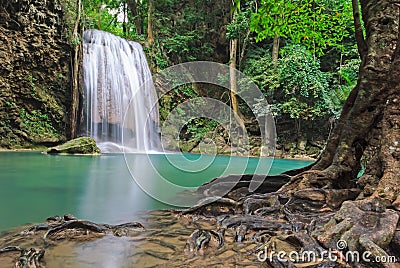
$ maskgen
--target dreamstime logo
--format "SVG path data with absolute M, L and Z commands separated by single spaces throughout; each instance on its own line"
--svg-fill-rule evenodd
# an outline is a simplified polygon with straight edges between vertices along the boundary
M 317 251 L 305 251 L 301 252 L 293 251 L 289 252 L 283 251 L 275 251 L 274 249 L 270 249 L 266 246 L 258 252 L 257 257 L 258 261 L 263 262 L 267 261 L 267 260 L 271 262 L 275 259 L 281 262 L 286 262 L 290 261 L 294 263 L 320 262 L 324 260 L 328 260 L 333 262 L 342 261 L 346 263 L 358 263 L 361 261 L 367 263 L 393 263 L 397 262 L 397 258 L 394 256 L 383 255 L 381 256 L 375 256 L 369 251 L 365 251 L 361 253 L 357 251 L 353 251 L 347 250 L 348 246 L 346 240 L 339 240 L 336 245 L 336 249 L 329 248 L 328 250 L 320 249 Z
M 219 100 L 206 97 L 197 97 L 183 102 L 172 110 L 168 115 L 160 128 L 161 140 L 161 153 L 164 153 L 169 163 L 182 172 L 197 173 L 208 168 L 214 161 L 217 151 L 216 144 L 209 140 L 202 140 L 199 145 L 201 153 L 199 159 L 191 160 L 180 152 L 171 153 L 171 143 L 179 144 L 179 134 L 182 128 L 192 120 L 196 118 L 207 118 L 216 121 L 227 133 L 230 141 L 231 151 L 241 151 L 241 158 L 230 158 L 229 162 L 220 173 L 219 176 L 225 176 L 231 173 L 241 174 L 245 172 L 250 155 L 248 133 L 240 127 L 243 123 L 241 118 L 231 109 L 230 105 Z M 275 150 L 275 142 L 276 136 L 274 119 L 269 112 L 269 105 L 260 89 L 247 77 L 242 73 L 227 66 L 219 63 L 201 61 L 203 62 L 192 62 L 176 65 L 157 73 L 149 83 L 141 86 L 152 86 L 155 80 L 155 89 L 158 94 L 158 99 L 153 102 L 152 111 L 157 110 L 159 100 L 178 87 L 186 84 L 205 83 L 231 90 L 230 77 L 236 77 L 236 94 L 244 101 L 255 116 L 261 133 L 261 154 L 267 158 L 261 158 L 254 173 L 263 174 L 268 174 L 271 166 Z M 198 200 L 186 200 L 177 198 L 170 200 L 171 193 L 178 193 L 197 188 L 177 184 L 169 181 L 160 169 L 157 162 L 151 154 L 146 155 L 152 167 L 147 167 L 146 173 L 141 173 L 145 161 L 139 162 L 129 154 L 124 152 L 126 163 L 134 180 L 147 194 L 161 202 L 175 206 L 182 207 L 193 206 Z M 249 191 L 253 191 L 261 185 L 265 177 L 257 176 L 250 182 Z M 235 185 L 238 181 L 230 183 L 215 196 L 217 198 L 227 194 Z M 123 125 L 131 124 L 126 117 Z M 147 117 L 147 123 L 152 119 L 150 113 Z M 132 105 L 127 109 L 133 109 Z M 128 142 L 123 139 L 123 143 Z

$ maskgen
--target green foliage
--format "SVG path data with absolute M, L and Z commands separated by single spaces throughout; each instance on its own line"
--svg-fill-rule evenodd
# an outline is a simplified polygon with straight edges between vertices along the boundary
M 183 111 L 177 106 L 187 100 L 189 100 L 198 97 L 199 95 L 195 88 L 192 84 L 183 84 L 185 85 L 177 86 L 171 86 L 174 88 L 168 93 L 163 95 L 161 99 L 160 100 L 160 105 L 159 109 L 161 122 L 165 120 L 172 110 L 176 108 L 177 112 Z
M 329 99 L 333 108 L 334 115 L 338 118 L 340 114 L 343 105 L 349 95 L 351 91 L 356 85 L 358 77 L 358 71 L 360 64 L 360 59 L 351 58 L 344 61 L 342 65 L 338 69 L 336 73 L 332 74 L 331 81 L 332 89 L 329 93 Z
M 155 8 L 153 16 L 153 28 L 157 44 L 158 41 L 158 52 L 163 59 L 167 61 L 169 65 L 190 61 L 201 60 L 215 60 L 215 40 L 221 37 L 220 30 L 225 26 L 219 18 L 224 11 L 222 8 L 227 4 L 217 1 L 211 5 L 209 1 L 199 0 L 182 1 L 180 0 L 156 0 L 154 3 Z
M 31 88 L 33 91 L 37 91 L 37 89 L 35 83 L 35 82 L 38 80 L 31 75 L 28 75 L 28 79 L 30 83 L 31 87 Z
M 267 38 L 276 36 L 287 37 L 289 31 L 288 18 L 293 12 L 294 14 L 295 6 L 292 1 L 280 0 L 262 0 L 261 5 L 256 13 L 252 14 L 251 26 L 251 30 L 257 34 L 257 40 L 260 41 Z
M 344 49 L 342 41 L 348 36 L 352 30 L 352 16 L 351 1 L 339 0 L 329 1 L 317 0 L 277 0 L 262 0 L 258 12 L 253 14 L 251 22 L 251 30 L 257 34 L 257 40 L 259 41 L 276 36 L 288 38 L 293 42 L 297 44 L 302 44 L 310 51 L 318 55 L 324 55 L 324 50 L 328 47 L 337 47 L 343 50 Z
M 40 110 L 34 110 L 30 113 L 25 110 L 26 109 L 22 108 L 20 110 L 20 121 L 21 119 L 20 125 L 21 129 L 23 129 L 28 133 L 40 135 L 46 134 L 50 134 L 54 136 L 58 135 L 55 128 L 53 126 L 50 119 L 47 114 L 43 114 Z
M 256 105 L 255 110 L 262 114 L 268 111 L 273 113 L 274 115 L 285 114 L 294 119 L 308 120 L 323 116 L 332 110 L 328 96 L 328 76 L 320 70 L 319 62 L 314 60 L 313 56 L 302 46 L 298 45 L 291 45 L 281 49 L 281 57 L 276 64 L 272 62 L 271 57 L 267 53 L 260 55 L 260 50 L 257 50 L 249 59 L 246 64 L 245 73 L 251 77 L 254 81 L 262 90 L 270 103 L 270 107 L 260 107 Z
M 12 107 L 16 105 L 15 102 L 11 101 L 12 102 L 9 101 L 7 101 L 5 102 L 8 107 Z
M 149 59 L 149 63 L 151 63 L 160 69 L 164 69 L 168 67 L 168 58 L 164 52 L 162 48 L 162 47 L 158 41 L 159 40 L 155 40 L 155 43 L 153 47 L 152 48 L 144 47 L 143 46 L 144 52 L 145 52 Z
M 86 27 L 92 29 L 97 29 L 106 31 L 122 37 L 134 40 L 143 41 L 145 37 L 138 35 L 133 22 L 134 19 L 128 9 L 127 4 L 128 0 L 82 0 L 84 12 L 84 22 Z M 141 12 L 140 16 L 144 16 L 147 11 L 147 1 L 136 1 L 138 8 Z
M 79 38 L 76 38 L 73 34 L 74 24 L 75 26 L 77 15 L 77 10 L 76 8 L 77 4 L 77 0 L 67 0 L 65 1 L 58 1 L 61 5 L 64 12 L 64 22 L 66 26 L 66 30 L 65 32 L 66 38 L 71 41 L 69 42 L 74 45 L 75 45 L 79 43 Z
M 258 86 L 263 92 L 263 93 L 269 97 L 272 97 L 271 93 L 280 86 L 280 74 L 276 64 L 273 62 L 271 57 L 269 53 L 266 53 L 266 50 L 262 48 L 256 48 L 249 52 L 247 61 L 246 62 L 244 72 L 247 76 L 251 77 L 252 79 Z
M 227 25 L 226 34 L 227 38 L 232 39 L 238 39 L 248 30 L 250 26 L 251 12 L 251 8 L 246 8 L 246 9 L 236 14 L 232 22 Z
M 187 138 L 192 139 L 203 139 L 206 135 L 214 130 L 219 125 L 216 121 L 206 118 L 195 118 L 191 120 L 186 124 L 186 128 L 182 134 L 186 136 Z
M 331 108 L 327 97 L 328 85 L 327 75 L 320 71 L 319 62 L 314 60 L 313 56 L 303 47 L 298 45 L 295 45 L 286 47 L 281 50 L 282 54 L 282 58 L 279 63 L 281 88 L 285 101 L 285 102 L 279 105 L 283 113 L 289 114 L 291 118 L 306 120 L 325 115 Z
M 203 53 L 207 54 L 212 53 L 212 49 L 207 43 L 203 46 L 198 47 L 201 43 L 200 40 L 204 38 L 204 33 L 197 30 L 187 32 L 184 34 L 175 34 L 172 36 L 165 38 L 163 44 L 167 54 L 172 54 L 179 55 L 182 61 L 193 61 L 197 59 L 196 55 Z
M 173 90 L 163 96 L 160 101 L 160 120 L 164 122 L 174 109 L 175 116 L 174 116 L 168 120 L 172 120 L 184 117 L 191 114 L 197 114 L 198 105 L 204 105 L 203 99 L 199 98 L 200 96 L 194 84 L 186 84 L 179 86 L 172 86 Z M 180 141 L 197 140 L 205 138 L 209 133 L 214 131 L 218 124 L 219 123 L 208 118 L 200 117 L 202 118 L 193 118 L 187 122 L 180 132 Z M 168 125 L 164 130 L 164 134 L 171 135 L 176 134 L 178 130 Z M 188 100 L 192 100 L 183 108 L 179 106 L 181 104 Z M 187 151 L 184 147 L 185 142 L 180 144 L 182 150 Z M 182 122 L 176 122 L 177 123 L 171 125 L 180 125 Z
M 28 78 L 27 76 L 31 89 L 32 92 L 30 94 L 32 98 L 37 99 L 38 99 L 37 93 L 38 95 L 38 92 L 39 94 L 38 89 L 35 83 L 38 80 L 30 74 L 29 73 Z
M 110 32 L 117 35 L 122 35 L 122 28 L 118 21 L 118 16 L 120 5 L 120 1 L 95 0 L 83 0 L 83 4 L 85 17 L 85 22 L 87 27 L 92 29 L 94 28 Z M 112 9 L 116 9 L 114 13 Z

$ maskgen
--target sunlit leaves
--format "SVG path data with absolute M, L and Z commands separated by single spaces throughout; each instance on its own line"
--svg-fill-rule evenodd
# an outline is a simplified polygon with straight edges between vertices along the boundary
M 258 60 L 253 60 L 252 56 L 247 63 L 245 71 L 262 90 L 275 110 L 274 114 L 287 114 L 290 118 L 308 120 L 323 116 L 328 113 L 332 112 L 333 108 L 329 99 L 329 93 L 328 76 L 320 70 L 319 62 L 315 60 L 311 54 L 303 46 L 297 45 L 292 45 L 286 47 L 281 50 L 281 58 L 278 60 L 278 64 L 274 64 L 269 55 L 258 55 Z
M 285 102 L 280 105 L 282 112 L 289 114 L 291 118 L 302 119 L 306 120 L 321 116 L 330 111 L 329 101 L 327 103 L 328 80 L 326 74 L 320 71 L 319 62 L 314 60 L 311 54 L 306 51 L 303 47 L 297 45 L 285 47 L 282 51 L 283 56 L 280 62 L 281 76 L 280 75 L 281 84 L 281 88 L 284 95 Z
M 322 55 L 326 47 L 337 47 L 343 50 L 342 43 L 343 39 L 350 35 L 352 19 L 351 1 L 337 0 L 330 1 L 316 0 L 262 0 L 258 12 L 253 14 L 251 22 L 251 30 L 257 34 L 257 40 L 259 41 L 276 36 L 284 37 L 290 39 L 292 42 L 305 45 L 307 49 L 317 55 Z

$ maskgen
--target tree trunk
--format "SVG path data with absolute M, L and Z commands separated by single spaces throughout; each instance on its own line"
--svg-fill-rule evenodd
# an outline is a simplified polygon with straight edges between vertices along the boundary
M 313 179 L 307 178 L 300 183 L 289 183 L 282 190 L 295 190 L 306 187 L 326 187 L 343 188 L 355 186 L 354 183 L 361 168 L 360 159 L 365 156 L 366 148 L 373 148 L 375 156 L 367 164 L 366 172 L 360 180 L 368 190 L 364 189 L 365 196 L 371 195 L 392 202 L 398 198 L 400 191 L 400 120 L 399 116 L 400 94 L 400 87 L 399 83 L 400 67 L 399 8 L 393 3 L 388 0 L 384 1 L 361 0 L 362 13 L 366 30 L 366 38 L 359 31 L 357 39 L 362 62 L 360 67 L 358 83 L 351 93 L 345 104 L 340 118 L 328 142 L 325 150 L 321 158 L 309 168 L 322 171 L 321 175 Z M 353 11 L 358 13 L 358 8 Z M 380 10 L 385 10 L 384 14 Z
M 233 112 L 237 122 L 239 123 L 242 133 L 244 132 L 245 128 L 240 111 L 238 105 L 238 101 L 236 97 L 237 88 L 236 69 L 236 62 L 237 48 L 238 40 L 234 39 L 230 41 L 230 95 L 232 107 Z
M 147 43 L 150 48 L 154 43 L 154 40 L 152 24 L 152 13 L 154 8 L 154 4 L 153 0 L 149 0 L 148 15 L 147 33 Z
M 98 30 L 101 30 L 101 20 L 102 6 L 100 2 L 98 5 L 98 17 L 97 24 Z
M 79 91 L 80 85 L 79 81 L 80 57 L 82 50 L 82 46 L 81 42 L 77 42 L 79 43 L 74 44 L 74 52 L 72 66 L 72 77 L 71 100 L 71 108 L 70 125 L 70 129 L 69 138 L 74 139 L 77 135 L 78 122 L 79 106 Z M 79 37 L 79 27 L 81 19 L 82 7 L 81 0 L 78 0 L 76 8 L 77 12 L 77 16 L 75 22 L 73 36 L 74 40 L 72 40 L 73 44 Z
M 123 22 L 122 24 L 123 28 L 123 32 L 125 39 L 127 36 L 127 7 L 126 3 L 123 3 Z
M 278 59 L 279 53 L 280 40 L 280 37 L 278 36 L 274 36 L 273 42 L 272 55 L 272 59 L 275 63 Z
M 237 89 L 236 67 L 237 59 L 238 41 L 239 40 L 235 38 L 230 40 L 230 62 L 229 67 L 230 65 L 230 95 L 232 107 L 233 112 L 237 122 L 239 123 L 242 133 L 244 133 L 245 127 L 238 105 L 238 101 L 236 97 Z M 233 20 L 234 20 L 237 13 L 237 12 L 236 8 L 233 13 L 232 21 Z
M 136 32 L 139 36 L 140 35 L 143 33 L 143 28 L 140 16 L 139 15 L 137 9 L 137 5 L 136 0 L 127 0 L 127 4 L 133 18 L 133 19 L 135 26 Z

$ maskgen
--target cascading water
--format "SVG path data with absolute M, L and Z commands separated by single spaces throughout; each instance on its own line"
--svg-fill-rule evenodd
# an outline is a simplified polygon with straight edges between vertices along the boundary
M 83 49 L 84 106 L 84 113 L 83 130 L 85 134 L 95 139 L 103 152 L 118 152 L 122 151 L 137 152 L 156 150 L 160 145 L 159 137 L 157 129 L 158 123 L 158 112 L 157 99 L 152 80 L 151 74 L 141 44 L 120 38 L 109 33 L 97 30 L 88 30 L 84 32 Z

